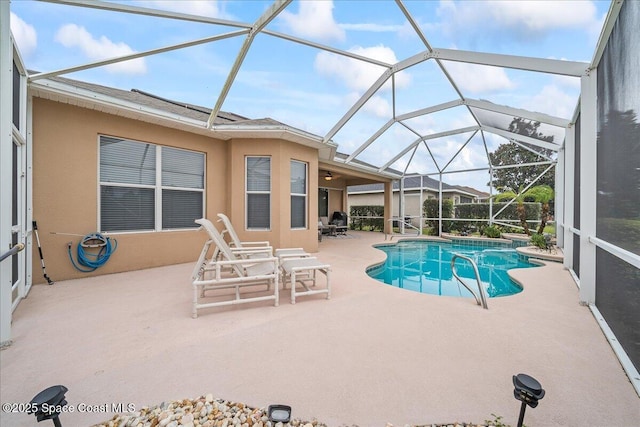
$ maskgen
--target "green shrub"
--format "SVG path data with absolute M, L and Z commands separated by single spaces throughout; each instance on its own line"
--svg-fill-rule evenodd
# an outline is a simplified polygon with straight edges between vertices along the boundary
M 530 240 L 530 244 L 537 247 L 542 249 L 546 249 L 547 245 L 547 243 L 544 235 L 536 233 L 531 235 Z
M 493 225 L 485 227 L 483 231 L 484 235 L 490 238 L 500 238 L 501 236 L 501 232 L 499 228 L 496 226 Z

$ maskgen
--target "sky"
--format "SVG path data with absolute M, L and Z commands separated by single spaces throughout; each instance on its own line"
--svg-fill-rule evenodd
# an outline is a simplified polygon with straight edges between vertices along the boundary
M 260 33 L 255 38 L 221 109 L 254 119 L 267 117 L 324 137 L 386 69 L 379 66 Z M 418 25 L 431 47 L 583 62 L 591 61 L 610 1 L 407 1 L 403 3 Z M 11 28 L 25 64 L 31 70 L 46 72 L 236 31 L 237 27 L 190 22 L 27 0 L 11 1 Z M 426 47 L 393 0 L 292 1 L 265 29 L 274 31 L 392 64 L 425 51 Z M 235 36 L 218 41 L 65 75 L 70 78 L 128 90 L 135 88 L 167 98 L 213 108 L 246 36 Z M 441 62 L 464 96 L 571 119 L 579 98 L 580 79 L 448 61 Z M 437 63 L 430 59 L 395 74 L 371 98 L 332 138 L 341 153 L 352 154 L 390 119 L 398 115 L 460 98 Z M 486 150 L 478 133 L 465 145 L 472 132 L 430 140 L 427 148 L 422 143 L 390 166 L 408 173 L 446 172 L 487 166 L 487 154 L 507 140 L 488 134 Z M 381 167 L 417 139 L 416 133 L 427 135 L 476 124 L 464 106 L 440 112 L 394 124 L 356 158 Z M 118 1 L 120 3 L 253 24 L 272 5 L 270 1 L 254 0 L 232 1 L 139 1 Z M 468 174 L 445 174 L 443 181 L 486 190 L 487 171 Z

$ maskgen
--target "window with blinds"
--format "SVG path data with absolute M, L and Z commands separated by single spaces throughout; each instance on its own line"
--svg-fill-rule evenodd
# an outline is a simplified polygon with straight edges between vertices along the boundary
M 290 186 L 291 198 L 291 228 L 306 228 L 307 224 L 307 164 L 303 162 L 292 160 L 290 166 L 290 178 L 291 182 Z
M 246 219 L 247 229 L 262 230 L 266 230 L 270 229 L 270 209 L 271 187 L 271 161 L 270 157 L 246 157 Z
M 105 136 L 100 136 L 100 230 L 104 232 L 131 231 L 157 231 L 170 229 L 197 228 L 195 220 L 204 216 L 204 178 L 205 154 Z

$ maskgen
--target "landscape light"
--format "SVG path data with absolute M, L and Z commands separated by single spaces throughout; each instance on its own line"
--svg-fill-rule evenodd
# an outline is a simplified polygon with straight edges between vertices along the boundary
M 525 374 L 520 374 L 512 376 L 514 387 L 514 397 L 518 400 L 522 402 L 517 427 L 522 427 L 523 423 L 526 406 L 528 405 L 534 408 L 538 405 L 538 401 L 544 397 L 545 391 L 537 380 L 530 376 Z
M 55 427 L 62 427 L 61 423 L 59 419 L 59 415 L 63 407 L 67 405 L 67 401 L 65 399 L 65 394 L 68 390 L 64 385 L 56 385 L 56 386 L 52 386 L 38 393 L 30 402 L 30 406 L 29 413 L 35 414 L 38 423 L 39 422 L 50 419 L 53 421 Z
M 274 422 L 278 422 L 287 423 L 290 421 L 291 413 L 291 407 L 286 405 L 277 404 L 273 404 L 268 407 L 268 417 L 270 421 Z

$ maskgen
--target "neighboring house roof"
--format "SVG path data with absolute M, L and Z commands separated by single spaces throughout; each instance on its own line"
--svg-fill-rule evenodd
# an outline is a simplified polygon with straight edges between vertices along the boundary
M 478 198 L 483 199 L 489 198 L 491 196 L 489 193 L 478 190 L 472 187 L 466 186 L 455 186 L 458 188 L 469 193 L 476 195 Z
M 404 191 L 418 190 L 421 186 L 421 178 L 422 180 L 422 189 L 437 192 L 439 191 L 439 181 L 427 176 L 412 175 L 404 178 Z M 443 192 L 454 192 L 466 194 L 475 197 L 489 197 L 489 194 L 466 186 L 455 186 L 442 182 L 442 188 Z M 375 193 L 384 191 L 384 184 L 365 184 L 365 185 L 348 186 L 348 194 L 352 194 Z M 399 181 L 393 181 L 393 191 L 399 191 Z

